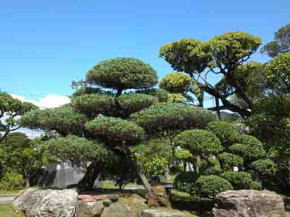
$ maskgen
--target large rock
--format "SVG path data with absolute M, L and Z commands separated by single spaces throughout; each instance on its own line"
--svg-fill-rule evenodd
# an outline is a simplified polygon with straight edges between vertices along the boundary
M 176 210 L 168 209 L 157 208 L 155 209 L 145 209 L 140 212 L 139 211 L 138 217 L 195 217 L 195 215 L 193 215 Z
M 237 191 L 227 191 L 217 194 L 218 207 L 213 209 L 213 213 L 215 217 L 276 217 L 285 217 L 285 212 L 284 203 L 282 197 L 274 192 L 268 191 L 242 190 Z
M 123 203 L 115 202 L 117 203 L 112 203 L 110 206 L 105 208 L 101 216 L 102 217 L 132 217 L 132 215 L 129 209 L 126 205 L 122 204 Z
M 73 190 L 35 190 L 29 189 L 16 198 L 13 202 L 13 206 L 20 210 L 24 213 L 26 217 L 72 217 L 75 215 L 77 203 L 77 192 Z
M 102 202 L 100 201 L 80 201 L 78 202 L 77 215 L 75 216 L 80 217 L 100 217 L 102 212 L 103 212 L 104 206 Z

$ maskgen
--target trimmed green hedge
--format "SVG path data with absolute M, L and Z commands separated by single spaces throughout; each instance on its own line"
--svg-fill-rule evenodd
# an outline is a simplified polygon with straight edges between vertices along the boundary
M 175 146 L 180 146 L 180 147 L 188 150 L 194 155 L 205 155 L 216 154 L 222 151 L 224 149 L 223 148 L 220 141 L 219 140 L 212 132 L 204 130 L 195 129 L 193 130 L 187 130 L 180 133 L 174 138 L 173 142 Z
M 207 110 L 192 106 L 179 103 L 158 103 L 131 115 L 131 119 L 144 129 L 148 134 L 156 134 L 160 132 L 166 131 L 170 131 L 186 129 L 195 128 L 205 128 L 208 123 L 217 119 L 216 115 L 211 112 Z
M 231 123 L 224 121 L 216 121 L 209 123 L 207 129 L 214 133 L 220 140 L 221 141 L 223 145 L 231 145 L 238 141 L 239 136 L 239 132 L 237 130 Z
M 186 192 L 192 194 L 195 192 L 195 182 L 197 179 L 198 178 L 195 172 L 192 172 L 188 171 L 186 172 L 182 172 L 177 175 L 174 180 L 173 185 L 174 188 L 180 191 Z
M 227 180 L 215 175 L 211 175 L 207 176 L 203 176 L 199 177 L 195 184 L 195 189 L 197 194 L 202 197 L 206 197 L 211 198 L 215 197 L 218 193 L 228 190 L 233 190 L 233 186 Z
M 221 164 L 221 167 L 225 170 L 233 170 L 233 167 L 236 166 L 241 166 L 243 163 L 243 158 L 237 155 L 232 154 L 230 153 L 224 152 L 220 154 L 217 157 Z
M 255 161 L 251 163 L 252 168 L 261 175 L 275 175 L 277 171 L 277 166 L 272 160 L 268 159 L 262 159 Z
M 122 118 L 107 118 L 103 117 L 105 118 L 97 118 L 93 120 L 88 122 L 86 125 L 86 129 L 93 135 L 97 137 L 103 141 L 108 145 L 135 145 L 142 141 L 144 138 L 145 134 L 144 130 L 133 122 L 121 119 Z
M 249 189 L 251 185 L 252 181 L 252 179 L 251 174 L 250 174 L 246 172 L 239 172 L 227 171 L 229 172 L 225 172 L 220 175 L 223 178 L 229 181 L 232 185 L 235 190 L 244 189 Z
M 137 59 L 133 58 L 115 58 L 107 60 L 101 62 L 95 66 L 87 73 L 86 77 L 86 81 L 93 84 L 99 85 L 106 88 L 111 88 L 124 90 L 133 88 L 133 89 L 153 87 L 158 81 L 157 78 L 157 74 L 155 70 L 149 65 Z

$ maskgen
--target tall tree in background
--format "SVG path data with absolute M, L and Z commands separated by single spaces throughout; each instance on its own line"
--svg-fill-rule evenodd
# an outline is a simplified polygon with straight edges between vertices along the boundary
M 276 32 L 275 31 L 275 36 L 273 41 L 266 44 L 262 49 L 262 53 L 265 53 L 271 57 L 274 57 L 281 53 L 290 52 L 290 24 L 289 24 L 282 27 Z
M 14 98 L 8 94 L 4 92 L 0 92 L 0 142 L 11 132 L 16 130 L 20 128 L 19 124 L 17 122 L 17 118 L 18 118 L 27 112 L 37 108 L 34 104 L 26 102 L 22 102 L 19 100 Z

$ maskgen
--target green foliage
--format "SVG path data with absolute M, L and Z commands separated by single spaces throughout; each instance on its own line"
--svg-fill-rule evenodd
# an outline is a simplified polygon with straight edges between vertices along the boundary
M 215 134 L 219 139 L 222 143 L 224 145 L 229 146 L 227 145 L 231 145 L 236 142 L 237 142 L 239 136 L 239 132 L 237 130 L 231 123 L 224 121 L 215 121 L 210 123 L 209 122 L 207 129 Z
M 199 195 L 203 197 L 213 198 L 217 194 L 224 191 L 229 190 L 233 190 L 233 186 L 227 180 L 215 175 L 210 175 L 208 176 L 203 176 L 199 177 L 195 184 L 196 192 Z
M 233 153 L 234 154 L 240 155 L 244 160 L 244 161 L 248 162 L 252 161 L 265 157 L 265 152 L 261 143 L 256 143 L 258 144 L 235 144 L 229 147 L 229 151 Z
M 179 149 L 181 150 L 177 150 L 175 153 L 175 159 L 185 161 L 183 160 L 187 160 L 193 157 L 194 156 L 190 153 L 191 152 L 185 149 Z
M 43 130 L 48 131 L 56 130 L 60 134 L 64 136 L 72 134 L 79 135 L 83 133 L 84 129 L 84 125 L 87 119 L 84 115 L 74 112 L 71 106 L 67 105 L 61 107 L 50 109 L 34 110 L 26 113 L 20 120 L 22 126 L 33 128 L 39 128 Z
M 262 52 L 267 54 L 271 57 L 274 57 L 281 53 L 289 52 L 290 50 L 290 24 L 283 26 L 276 32 L 275 33 L 274 41 L 268 43 L 263 47 Z
M 246 172 L 239 172 L 227 171 L 229 172 L 225 172 L 220 175 L 223 178 L 229 181 L 235 190 L 245 189 L 249 189 L 250 188 L 252 183 L 252 179 L 251 174 L 250 174 Z
M 87 87 L 82 87 L 78 89 L 73 93 L 73 97 L 75 97 L 88 94 L 104 94 L 104 91 L 103 90 L 99 88 Z
M 110 116 L 115 114 L 115 106 L 114 97 L 109 95 L 93 94 L 85 94 L 74 98 L 72 101 L 72 105 L 75 110 L 80 113 L 84 114 L 88 117 L 96 117 L 100 114 L 106 115 Z
M 168 101 L 166 102 L 173 103 L 181 103 L 185 101 L 186 100 L 185 95 L 184 95 L 180 93 L 170 93 L 168 96 Z
M 103 61 L 98 64 L 91 69 L 86 75 L 86 79 L 89 83 L 99 85 L 106 88 L 113 88 L 119 90 L 131 89 L 131 88 L 135 89 L 146 88 L 154 86 L 157 82 L 157 73 L 152 67 L 145 63 L 137 59 L 131 58 L 114 58 L 116 59 L 111 59 Z
M 243 163 L 243 158 L 237 155 L 232 154 L 230 153 L 224 152 L 220 154 L 217 157 L 221 164 L 221 166 L 225 171 L 229 170 L 232 171 L 234 166 L 241 166 Z
M 188 129 L 196 127 L 203 128 L 210 122 L 216 120 L 217 118 L 213 113 L 207 110 L 192 106 L 179 103 L 159 103 L 131 115 L 131 119 L 144 129 L 148 134 L 156 134 L 160 132 L 177 130 Z
M 261 43 L 261 39 L 259 37 L 243 32 L 229 32 L 215 37 L 208 42 L 209 49 L 213 59 L 210 64 L 213 66 L 217 66 L 221 65 L 228 66 L 232 65 L 232 59 L 237 60 L 237 62 L 242 62 L 248 59 L 248 57 L 252 54 L 257 50 Z
M 37 108 L 38 107 L 31 103 L 26 102 L 22 102 L 19 100 L 14 98 L 8 94 L 0 91 L 0 141 L 6 137 L 11 131 L 15 131 L 19 128 L 17 118 L 22 115 L 32 110 L 37 109 Z
M 170 43 L 165 45 L 161 47 L 159 52 L 159 56 L 164 58 L 172 67 L 173 69 L 190 74 L 202 72 L 206 67 L 211 58 L 207 48 L 205 47 L 206 43 L 198 40 L 192 39 L 182 39 L 182 40 L 175 42 Z
M 162 157 L 158 156 L 160 157 L 153 157 L 151 160 L 144 163 L 143 167 L 146 173 L 152 175 L 164 175 L 166 173 L 168 166 L 168 160 L 166 158 Z
M 175 137 L 173 141 L 174 145 L 188 150 L 192 153 L 190 154 L 196 155 L 207 156 L 211 154 L 216 154 L 222 151 L 223 149 L 219 140 L 213 133 L 205 130 L 195 129 L 193 130 L 187 130 L 180 133 Z
M 82 162 L 91 161 L 97 158 L 101 158 L 101 157 L 106 155 L 107 151 L 104 146 L 96 141 L 90 141 L 85 138 L 80 137 L 76 136 L 69 136 L 65 137 L 61 137 L 53 138 L 39 144 L 39 149 L 41 150 L 45 163 L 70 161 L 75 163 Z
M 24 180 L 22 175 L 12 170 L 5 172 L 1 179 L 0 180 L 0 189 L 3 190 L 14 190 L 23 188 L 24 184 Z
M 272 160 L 268 159 L 262 159 L 255 161 L 251 163 L 252 168 L 261 175 L 263 176 L 272 175 L 276 174 L 277 170 L 277 166 Z
M 144 130 L 133 122 L 121 119 L 122 118 L 109 118 L 103 117 L 105 118 L 97 118 L 91 121 L 87 122 L 86 127 L 86 128 L 90 133 L 103 141 L 108 145 L 120 145 L 118 146 L 127 145 L 135 145 L 142 141 L 144 138 L 144 134 L 145 136 Z
M 217 175 L 221 173 L 222 172 L 221 169 L 220 163 L 217 159 L 213 158 L 207 158 L 206 160 L 202 160 L 199 166 L 199 174 L 202 175 Z
M 170 145 L 170 141 L 162 139 L 152 139 L 144 143 L 131 148 L 134 153 L 135 158 L 136 157 L 138 165 L 139 165 L 146 174 L 151 175 L 160 175 L 165 173 L 168 167 L 169 162 L 172 158 L 172 149 Z
M 195 172 L 191 172 L 187 171 L 188 172 L 182 172 L 177 175 L 174 180 L 173 185 L 174 188 L 180 191 L 185 192 L 192 194 L 194 194 L 195 188 L 195 183 L 198 177 L 197 176 Z
M 72 104 L 76 111 L 84 114 L 89 117 L 96 117 L 100 114 L 108 116 L 112 116 L 119 117 L 117 116 L 127 117 L 131 114 L 138 111 L 150 106 L 151 105 L 158 102 L 158 98 L 153 96 L 139 93 L 135 93 L 131 94 L 125 94 L 118 97 L 118 105 L 117 105 L 113 96 L 108 95 L 92 94 L 88 94 L 82 95 L 73 99 Z
M 42 165 L 41 155 L 37 149 L 37 143 L 38 139 L 29 140 L 25 134 L 19 132 L 15 132 L 10 134 L 5 138 L 0 146 L 0 158 L 1 166 L 3 170 L 2 172 L 6 172 L 12 170 L 22 175 L 22 176 L 28 183 L 29 177 L 33 174 L 35 169 L 39 169 Z
M 267 81 L 267 87 L 274 91 L 276 93 L 289 93 L 290 91 L 290 51 L 286 53 L 280 54 L 271 61 L 270 62 L 266 64 L 265 70 Z
M 278 157 L 289 157 L 290 153 L 290 94 L 284 94 L 279 96 L 271 96 L 263 98 L 257 101 L 254 105 L 253 114 L 247 122 L 250 127 L 251 134 L 256 136 L 263 141 L 266 145 L 267 150 L 271 152 L 274 156 Z
M 182 93 L 188 89 L 192 82 L 192 79 L 187 75 L 183 73 L 179 72 L 175 72 L 168 74 L 165 77 L 164 76 L 160 82 L 160 88 L 164 89 L 169 92 L 172 93 Z
M 141 93 L 154 96 L 158 98 L 159 102 L 166 102 L 168 101 L 168 97 L 169 93 L 165 90 L 163 89 L 159 89 L 151 88 L 149 89 L 145 89 L 136 91 L 136 93 Z
M 237 67 L 232 76 L 235 81 L 239 83 L 239 85 L 243 88 L 244 92 L 251 101 L 253 102 L 261 97 L 265 96 L 265 87 L 266 81 L 265 74 L 264 65 L 258 62 L 252 61 L 251 61 Z M 236 94 L 232 95 L 232 102 L 237 105 L 241 106 L 242 108 L 249 109 L 249 105 L 240 97 Z
M 262 190 L 262 184 L 261 183 L 256 181 L 252 181 L 250 185 L 250 189 L 255 190 Z

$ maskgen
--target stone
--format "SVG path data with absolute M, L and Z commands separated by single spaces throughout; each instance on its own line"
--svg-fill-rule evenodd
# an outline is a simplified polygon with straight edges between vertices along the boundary
M 80 217 L 100 217 L 101 213 L 103 212 L 104 206 L 102 202 L 100 201 L 88 201 L 90 202 L 82 201 L 82 200 L 78 202 L 77 215 L 75 216 Z
M 105 199 L 104 201 L 103 199 L 103 205 L 106 207 L 110 206 L 112 203 L 113 202 L 109 199 Z
M 187 213 L 176 210 L 170 209 L 157 208 L 155 209 L 145 209 L 139 212 L 137 217 L 195 217 L 197 216 Z
M 113 202 L 117 202 L 119 199 L 119 195 L 114 194 L 112 195 L 107 195 L 107 198 L 111 200 Z
M 105 196 L 103 195 L 93 195 L 85 194 L 81 194 L 77 196 L 77 199 L 80 200 L 87 201 L 87 202 L 91 201 L 100 200 L 104 200 L 105 198 Z
M 230 217 L 228 216 L 235 217 L 285 217 L 285 211 L 283 198 L 279 195 L 274 192 L 269 191 L 265 190 L 264 191 L 248 190 L 241 190 L 237 191 L 228 191 L 222 192 L 217 195 L 217 208 L 213 208 L 213 215 L 216 217 Z
M 121 203 L 117 202 L 116 203 L 112 203 L 110 206 L 105 208 L 101 216 L 102 217 L 132 217 L 132 215 L 129 208 L 125 205 Z
M 152 189 L 157 196 L 161 197 L 165 197 L 166 195 L 166 190 L 164 186 L 160 185 L 152 187 Z
M 75 216 L 76 209 L 77 205 L 77 192 L 73 190 L 35 190 L 29 189 L 15 199 L 12 203 L 15 208 L 22 211 L 26 217 L 71 217 Z

